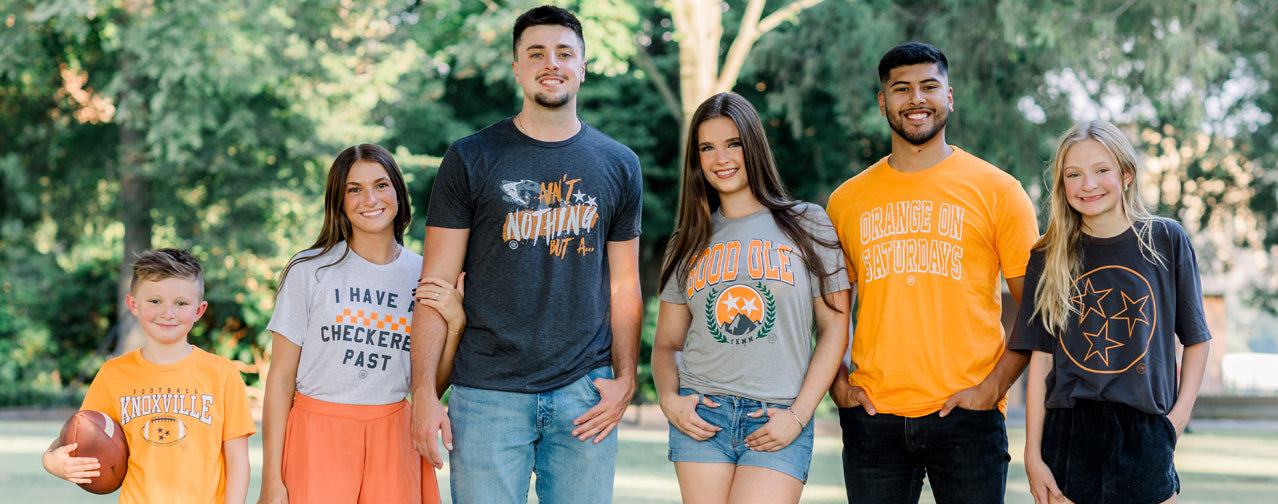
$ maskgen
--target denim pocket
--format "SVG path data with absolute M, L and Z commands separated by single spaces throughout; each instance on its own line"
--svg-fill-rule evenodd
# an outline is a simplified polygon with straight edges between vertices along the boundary
M 599 390 L 593 381 L 598 378 L 612 379 L 612 371 L 610 366 L 604 366 L 590 371 L 582 378 L 585 382 L 590 391 L 596 395 L 600 395 Z

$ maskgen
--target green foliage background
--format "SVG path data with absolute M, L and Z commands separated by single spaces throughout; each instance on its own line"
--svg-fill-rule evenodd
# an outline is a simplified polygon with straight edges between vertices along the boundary
M 408 245 L 419 249 L 426 204 L 437 161 L 452 141 L 517 112 L 520 99 L 510 71 L 510 28 L 516 15 L 537 1 L 373 0 L 0 0 L 0 340 L 0 405 L 73 404 L 106 355 L 116 350 L 118 266 L 136 247 L 188 246 L 205 261 L 210 309 L 191 335 L 193 343 L 244 363 L 250 385 L 256 385 L 269 353 L 267 324 L 279 271 L 291 255 L 311 243 L 318 232 L 324 176 L 333 155 L 354 142 L 378 142 L 394 151 L 409 180 L 415 216 Z M 759 38 L 734 88 L 759 107 L 784 179 L 797 197 L 822 203 L 836 185 L 888 152 L 888 131 L 876 104 L 878 57 L 908 39 L 935 43 L 949 54 L 956 102 L 948 139 L 1016 175 L 1035 199 L 1046 193 L 1042 175 L 1059 132 L 1077 119 L 1100 117 L 1119 123 L 1153 164 L 1147 198 L 1195 231 L 1204 272 L 1224 274 L 1267 268 L 1278 254 L 1278 173 L 1278 127 L 1272 115 L 1278 108 L 1278 3 L 1267 0 L 1208 2 L 1184 0 L 971 0 L 935 2 L 824 0 Z M 680 122 L 652 84 L 680 87 L 679 34 L 669 11 L 678 0 L 564 1 L 584 19 L 591 73 L 580 94 L 580 116 L 636 151 L 645 167 L 643 270 L 645 294 L 653 294 L 661 251 L 676 216 Z M 1244 291 L 1253 304 L 1274 309 L 1278 278 L 1254 274 Z M 738 32 L 746 1 L 723 2 L 724 51 Z M 648 302 L 643 362 L 647 362 L 657 310 Z M 653 400 L 649 371 L 642 365 L 643 399 Z M 1278 335 L 1256 337 L 1257 349 L 1276 347 Z M 790 5 L 791 1 L 766 1 L 765 15 Z

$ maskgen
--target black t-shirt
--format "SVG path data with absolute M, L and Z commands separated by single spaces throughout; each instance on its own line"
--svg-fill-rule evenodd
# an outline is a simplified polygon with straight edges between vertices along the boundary
M 452 382 L 461 386 L 527 393 L 546 392 L 567 385 L 593 369 L 611 364 L 610 289 L 606 242 L 631 240 L 640 234 L 642 183 L 638 158 L 631 150 L 584 123 L 575 136 L 560 142 L 541 142 L 521 134 L 508 118 L 452 144 L 442 160 L 429 203 L 427 226 L 470 230 L 464 269 L 467 273 L 464 306 L 468 322 L 456 354 Z
M 1046 408 L 1071 408 L 1077 399 L 1122 403 L 1149 414 L 1165 415 L 1175 403 L 1178 383 L 1173 336 L 1187 346 L 1212 339 L 1205 322 L 1196 257 L 1186 233 L 1177 222 L 1162 218 L 1139 223 L 1118 236 L 1103 239 L 1084 236 L 1080 243 L 1084 259 L 1081 277 L 1076 279 L 1072 302 L 1079 312 L 1069 316 L 1067 329 L 1058 336 L 1047 332 L 1038 316 L 1031 317 L 1036 303 L 1035 290 L 1045 264 L 1041 249 L 1032 252 L 1025 277 L 1023 297 L 1009 347 L 1014 350 L 1032 350 L 1053 353 L 1054 368 L 1047 378 Z M 1143 256 L 1135 231 L 1150 225 L 1152 246 L 1162 255 L 1165 265 L 1160 265 Z

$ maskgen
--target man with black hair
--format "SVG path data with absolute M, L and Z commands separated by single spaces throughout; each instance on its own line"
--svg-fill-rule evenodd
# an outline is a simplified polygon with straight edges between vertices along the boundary
M 1038 236 L 1032 202 L 1016 179 L 987 162 L 945 142 L 945 127 L 954 102 L 945 55 L 929 44 L 909 43 L 892 48 L 880 61 L 878 104 L 891 129 L 892 153 L 843 184 L 831 194 L 828 210 L 849 262 L 849 276 L 859 300 L 851 351 L 852 373 L 835 381 L 829 393 L 839 407 L 844 446 L 844 470 L 849 502 L 918 502 L 925 474 L 938 503 L 1002 503 L 1008 465 L 1004 394 L 1028 362 L 1025 354 L 1006 351 L 1001 317 L 1000 269 L 1014 300 L 1019 301 L 1030 250 Z

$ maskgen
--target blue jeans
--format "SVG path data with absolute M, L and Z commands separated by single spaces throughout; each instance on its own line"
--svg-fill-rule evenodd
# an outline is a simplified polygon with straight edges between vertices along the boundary
M 551 391 L 533 394 L 487 390 L 453 385 L 448 412 L 453 434 L 453 448 L 450 452 L 450 477 L 452 501 L 459 504 L 480 503 L 484 504 L 525 503 L 527 499 L 530 475 L 536 473 L 536 491 L 540 503 L 572 502 L 593 503 L 611 503 L 617 447 L 616 429 L 597 445 L 591 439 L 580 441 L 571 435 L 574 420 L 599 402 L 600 396 L 593 383 L 594 378 L 612 378 L 611 367 L 600 367 L 568 385 Z
M 924 476 L 928 477 L 936 503 L 1003 503 L 1010 456 L 1008 452 L 1005 419 L 999 410 L 974 411 L 955 408 L 943 419 L 936 412 L 916 419 L 881 413 L 871 416 L 860 406 L 840 409 L 840 420 L 844 445 L 843 456 L 845 481 L 849 503 L 918 503 Z

